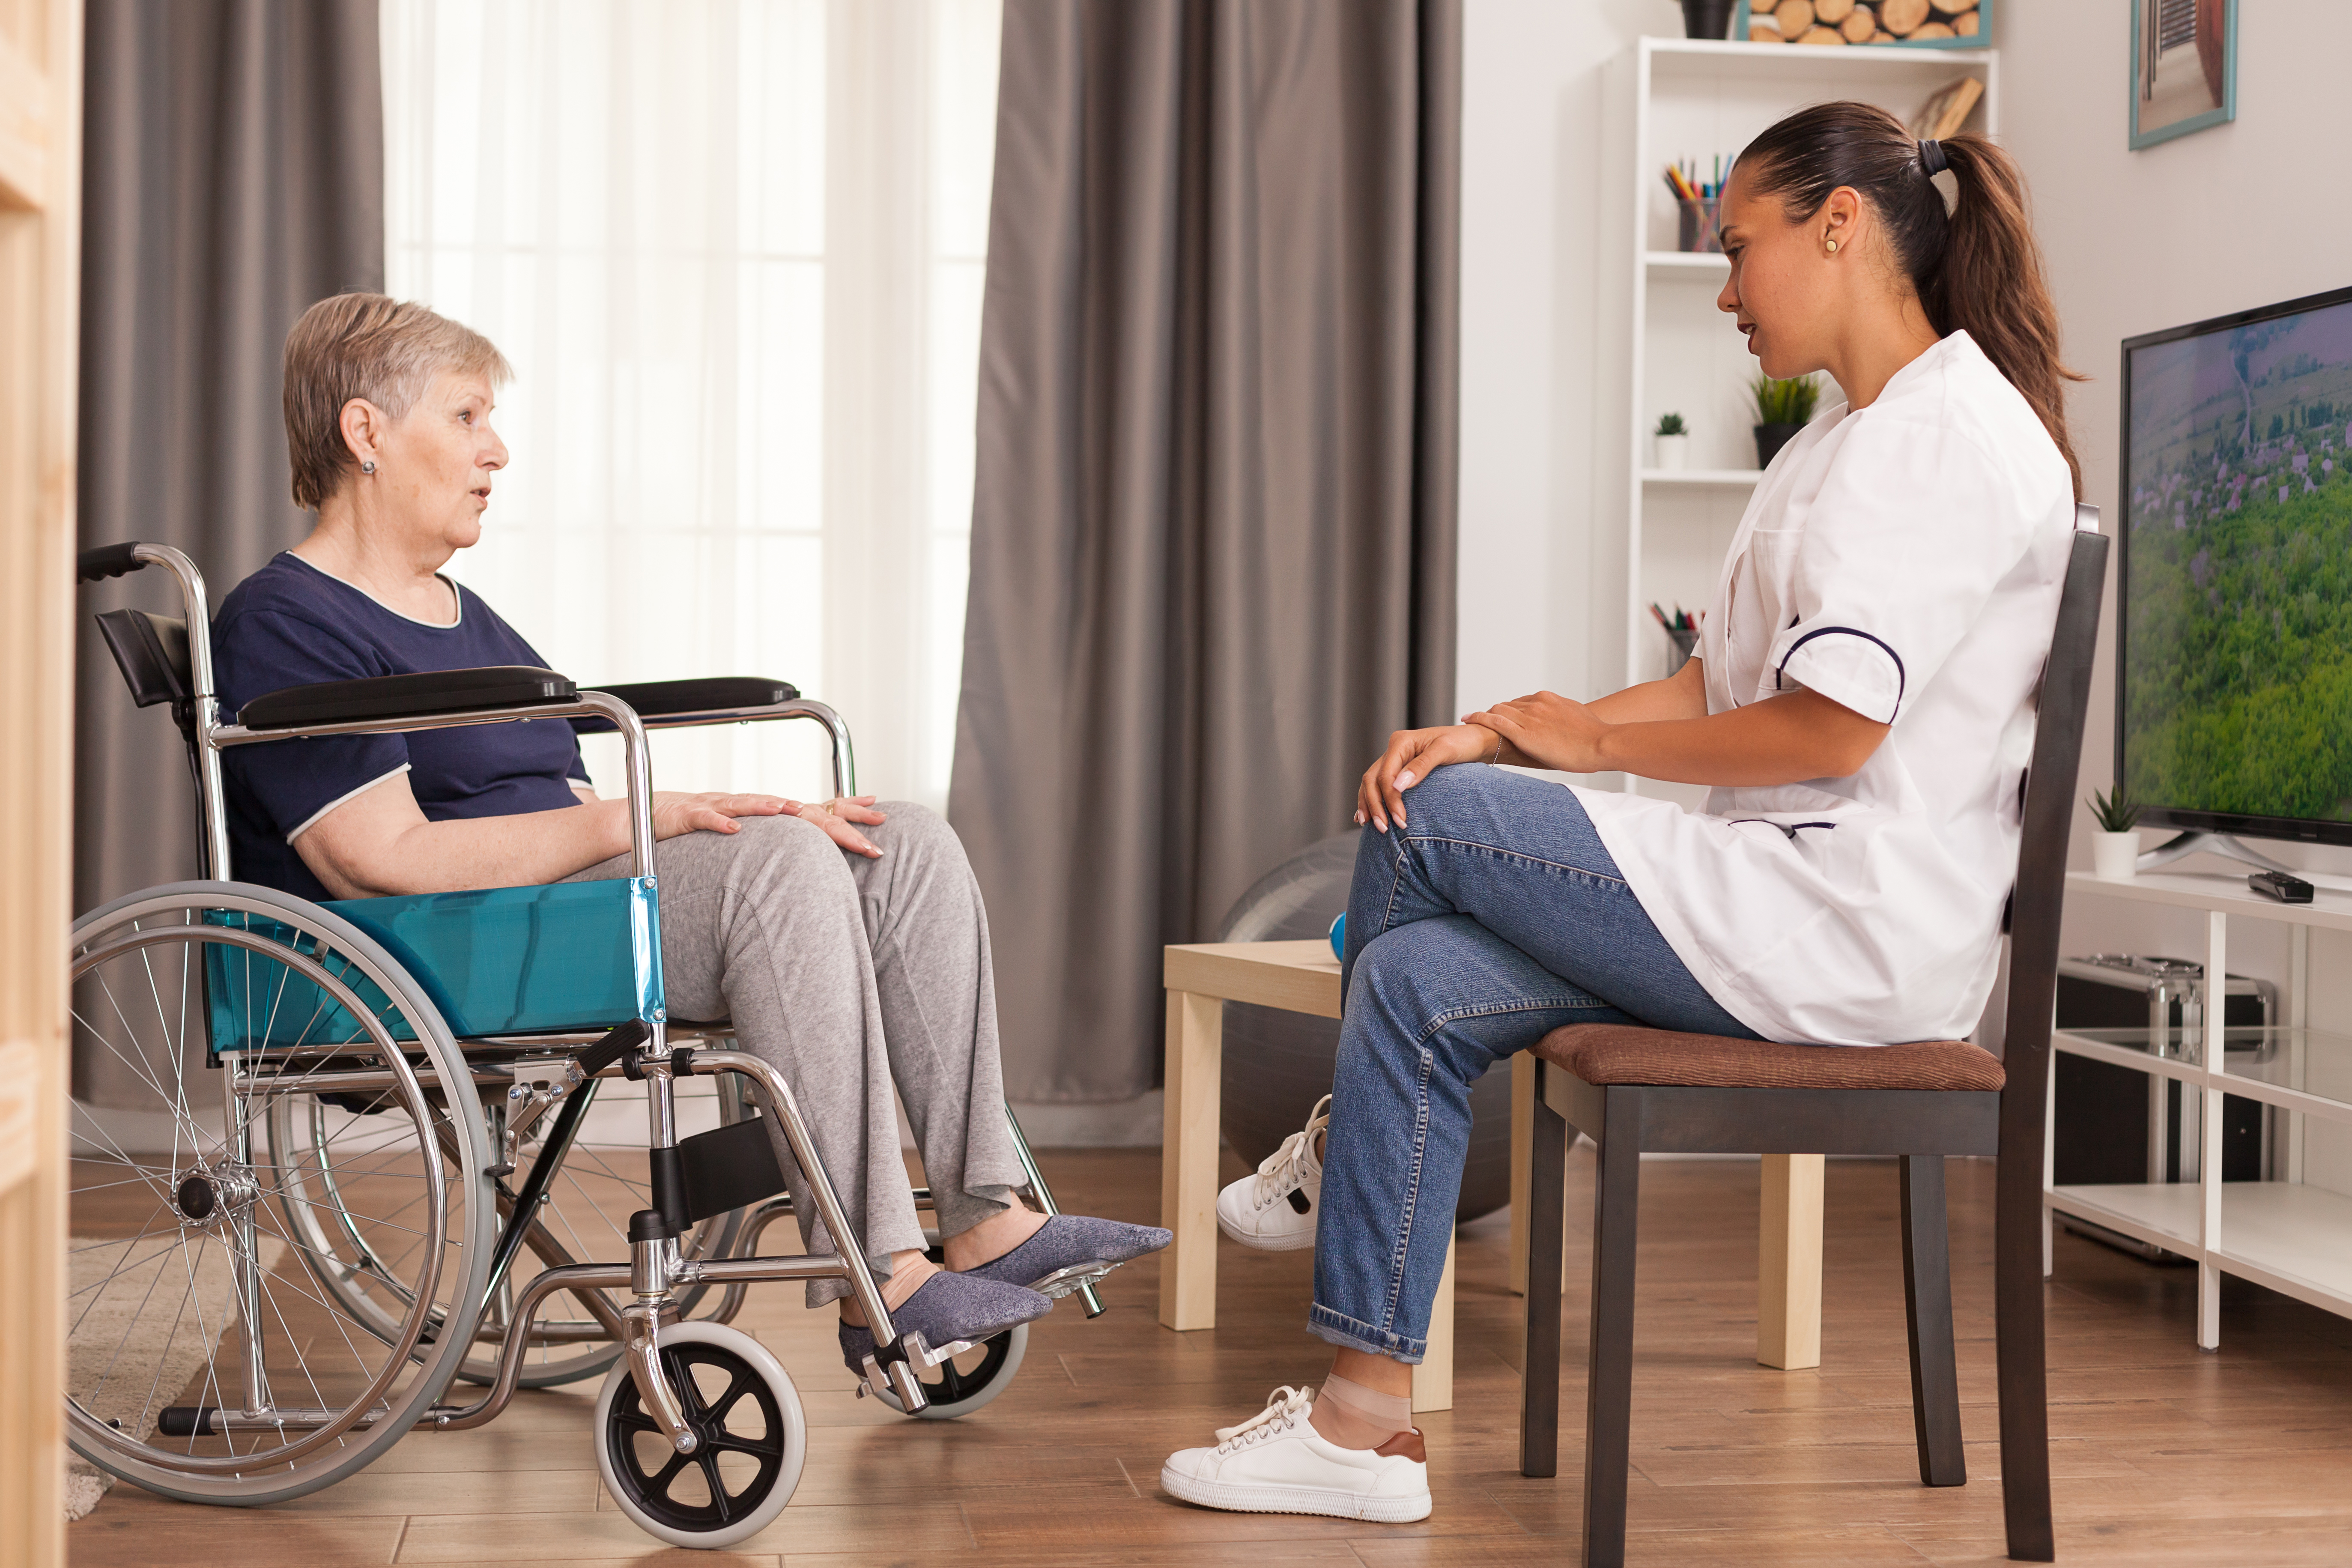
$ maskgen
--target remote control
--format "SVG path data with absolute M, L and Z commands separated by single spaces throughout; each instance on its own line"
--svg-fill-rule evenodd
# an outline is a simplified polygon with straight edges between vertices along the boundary
M 2247 879 L 2252 890 L 2283 903 L 2293 904 L 2308 904 L 2314 900 L 2314 886 L 2310 882 L 2282 872 L 2265 870 L 2250 875 Z

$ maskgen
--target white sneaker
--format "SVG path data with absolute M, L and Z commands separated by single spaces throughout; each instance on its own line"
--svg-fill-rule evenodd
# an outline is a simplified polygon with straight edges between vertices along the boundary
M 1276 1389 L 1265 1409 L 1247 1422 L 1217 1431 L 1217 1447 L 1179 1451 L 1164 1462 L 1160 1483 L 1169 1494 L 1193 1504 L 1233 1511 L 1313 1514 L 1383 1522 L 1411 1522 L 1427 1518 L 1432 1509 L 1423 1438 L 1417 1429 L 1400 1434 L 1375 1450 L 1349 1449 L 1330 1443 L 1315 1432 L 1308 1420 L 1311 1391 L 1286 1386 Z
M 1281 1251 L 1310 1248 L 1314 1246 L 1323 1165 L 1315 1152 L 1316 1139 L 1328 1128 L 1330 1095 L 1319 1100 L 1303 1130 L 1287 1137 L 1276 1152 L 1259 1165 L 1257 1172 L 1222 1189 L 1216 1205 L 1219 1227 L 1226 1236 L 1245 1246 L 1261 1250 Z

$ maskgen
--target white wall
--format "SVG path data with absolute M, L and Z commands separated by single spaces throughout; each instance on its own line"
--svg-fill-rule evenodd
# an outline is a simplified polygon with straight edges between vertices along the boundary
M 1588 610 L 1594 593 L 1613 597 L 1622 592 L 1622 566 L 1611 566 L 1594 588 L 1592 462 L 1598 341 L 1595 216 L 1601 199 L 1601 67 L 1644 33 L 1681 36 L 1681 8 L 1672 0 L 1466 0 L 1463 141 L 1459 700 L 1463 711 L 1545 687 L 1583 699 L 1622 666 L 1622 651 Z

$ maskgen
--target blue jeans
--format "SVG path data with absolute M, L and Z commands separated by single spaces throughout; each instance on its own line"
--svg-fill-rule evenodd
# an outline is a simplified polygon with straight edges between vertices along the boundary
M 1441 768 L 1404 795 L 1408 823 L 1361 834 L 1347 918 L 1343 1014 L 1321 1190 L 1310 1331 L 1330 1342 L 1417 1364 L 1424 1355 L 1431 1308 L 1446 1258 L 1471 1126 L 1469 1088 L 1495 1064 L 1567 1024 L 1633 1022 L 1689 1032 L 1759 1038 L 1706 994 L 1655 928 L 1569 789 L 1475 763 Z

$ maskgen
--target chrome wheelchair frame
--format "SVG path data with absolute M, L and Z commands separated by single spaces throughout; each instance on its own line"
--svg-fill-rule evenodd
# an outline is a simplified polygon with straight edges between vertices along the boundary
M 656 888 L 649 730 L 803 718 L 828 731 L 835 794 L 856 793 L 849 729 L 826 704 L 801 698 L 643 713 L 622 697 L 556 679 L 538 700 L 256 724 L 224 721 L 214 687 L 205 585 L 193 561 L 174 548 L 142 542 L 85 552 L 79 566 L 84 582 L 160 565 L 176 581 L 186 613 L 184 650 L 163 648 L 164 664 L 185 671 L 184 690 L 144 690 L 112 627 L 104 626 L 141 706 L 168 699 L 190 747 L 201 821 L 202 882 L 148 890 L 77 923 L 77 974 L 174 941 L 183 948 L 183 1016 L 188 952 L 257 954 L 302 976 L 326 1005 L 355 1020 L 358 1034 L 324 1047 L 215 1049 L 226 1146 L 208 1160 L 176 1130 L 168 1180 L 138 1171 L 179 1236 L 216 1238 L 227 1258 L 242 1382 L 215 1404 L 165 1407 L 155 1430 L 188 1445 L 185 1463 L 142 1464 L 131 1429 L 68 1403 L 74 1447 L 94 1462 L 167 1494 L 234 1504 L 278 1500 L 352 1474 L 389 1444 L 387 1389 L 412 1365 L 441 1386 L 402 1395 L 409 1429 L 459 1430 L 488 1424 L 516 1395 L 533 1344 L 612 1342 L 620 1352 L 599 1404 L 669 1446 L 669 1467 L 702 1462 L 719 1516 L 728 1515 L 714 1455 L 697 1456 L 724 1434 L 677 1359 L 688 1350 L 765 1383 L 767 1408 L 800 1422 L 789 1379 L 757 1343 L 727 1329 L 753 1283 L 844 1279 L 875 1334 L 860 1385 L 909 1415 L 941 1415 L 919 1373 L 937 1367 L 957 1389 L 952 1358 L 976 1349 L 898 1332 L 786 1080 L 719 1026 L 671 1023 L 658 1001 L 658 932 L 646 991 L 640 930 L 638 990 L 655 1001 L 608 1030 L 439 1036 L 410 973 L 332 910 L 234 883 L 222 756 L 229 748 L 311 737 L 394 733 L 547 718 L 607 723 L 622 737 L 633 879 Z M 502 1209 L 487 1263 L 459 1256 L 455 1285 L 439 1280 L 441 1234 L 433 1231 L 416 1281 L 394 1281 L 405 1315 L 366 1330 L 384 1343 L 383 1370 L 351 1405 L 281 1398 L 263 1339 L 272 1311 L 257 1232 L 255 1125 L 267 1117 L 274 1167 L 287 1106 L 404 1112 L 425 1143 L 420 1181 L 427 1205 L 444 1203 L 450 1171 L 489 1190 L 460 1194 L 478 1237 Z M 598 1082 L 625 1076 L 646 1084 L 649 1204 L 630 1218 L 626 1262 L 578 1260 L 539 1221 Z M 779 1172 L 754 1194 L 719 1184 L 723 1211 L 693 1207 L 676 1101 L 678 1079 L 718 1074 L 739 1098 L 722 1104 L 722 1123 L 740 1123 L 746 1101 L 777 1131 L 800 1167 L 835 1254 L 761 1257 L 766 1226 L 793 1208 Z M 381 1274 L 324 1158 L 284 1209 L 312 1219 L 325 1239 L 303 1251 L 321 1296 Z M 624 1497 L 600 1433 L 600 1462 L 622 1508 L 649 1531 L 687 1546 L 729 1545 L 776 1517 L 798 1476 L 797 1454 L 766 1454 L 777 1476 L 742 1516 L 670 1529 Z M 457 1341 L 498 1345 L 479 1398 L 459 1405 L 442 1396 L 462 1365 Z M 1098 1268 L 1078 1268 L 1044 1287 L 1099 1314 Z M 1015 1119 L 1013 1140 L 1034 1201 L 1049 1215 L 1056 1205 Z M 573 1294 L 589 1319 L 568 1326 L 539 1322 L 560 1292 Z M 238 1434 L 283 1440 L 263 1464 L 236 1449 Z M 390 994 L 411 1032 L 400 1036 L 362 995 Z M 517 1290 L 509 1270 L 527 1246 L 545 1267 Z M 142 924 L 169 909 L 202 912 L 207 923 Z M 719 1291 L 716 1310 L 681 1325 L 696 1296 Z M 298 1461 L 339 1446 L 352 1456 L 300 1470 Z M 986 1364 L 1007 1378 L 1019 1362 L 998 1348 Z M 143 637 L 172 638 L 170 624 L 146 616 Z M 196 1454 L 200 1439 L 226 1439 L 228 1453 Z M 526 1170 L 520 1153 L 534 1133 L 541 1147 Z M 215 910 L 236 907 L 236 919 L 210 924 Z

